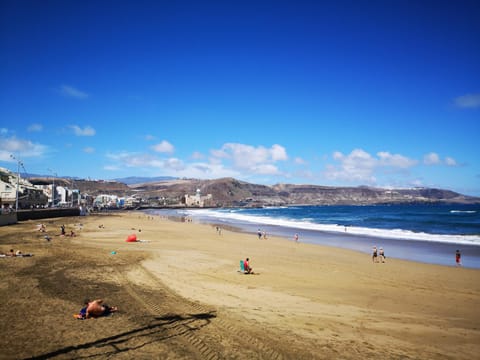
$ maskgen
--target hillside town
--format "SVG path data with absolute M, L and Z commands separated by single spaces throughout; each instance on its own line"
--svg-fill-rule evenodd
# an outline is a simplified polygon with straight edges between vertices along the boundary
M 181 195 L 175 194 L 171 196 L 161 196 L 145 198 L 142 193 L 116 181 L 92 180 L 52 177 L 48 178 L 42 177 L 34 177 L 30 178 L 22 177 L 20 173 L 14 173 L 7 169 L 0 167 L 0 207 L 2 213 L 8 213 L 20 210 L 32 209 L 67 208 L 80 207 L 89 211 L 112 209 L 132 209 L 144 206 L 173 206 L 198 207 L 211 206 L 212 194 L 202 195 L 201 190 L 197 188 L 195 192 L 187 193 Z
M 0 168 L 0 202 L 2 213 L 6 213 L 24 209 L 35 209 L 79 207 L 101 209 L 106 208 L 129 207 L 134 207 L 141 202 L 135 197 L 125 197 L 109 194 L 82 193 L 73 179 L 67 180 L 54 177 L 48 179 L 44 178 L 40 179 L 27 179 L 4 168 Z

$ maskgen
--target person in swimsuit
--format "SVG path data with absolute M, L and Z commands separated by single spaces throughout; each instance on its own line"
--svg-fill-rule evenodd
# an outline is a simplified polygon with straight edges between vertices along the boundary
M 382 247 L 380 247 L 379 252 L 379 256 L 382 263 L 385 263 L 385 256 L 384 251 Z
M 246 258 L 245 262 L 244 260 L 244 273 L 247 274 L 252 274 L 254 273 L 252 268 L 250 267 L 249 262 L 249 258 Z
M 456 264 L 457 266 L 461 266 L 461 254 L 459 250 L 456 250 L 455 258 L 456 260 Z
M 91 301 L 87 300 L 85 300 L 85 308 L 84 308 L 79 312 L 81 313 L 85 312 L 85 318 L 89 318 L 93 317 L 93 318 L 102 316 L 106 316 L 110 314 L 111 313 L 118 311 L 118 308 L 114 306 L 112 307 L 108 306 L 107 304 L 103 304 L 103 300 L 102 299 L 98 299 Z
M 375 245 L 373 248 L 372 258 L 372 262 L 378 262 L 377 258 L 378 254 L 377 252 L 377 248 Z

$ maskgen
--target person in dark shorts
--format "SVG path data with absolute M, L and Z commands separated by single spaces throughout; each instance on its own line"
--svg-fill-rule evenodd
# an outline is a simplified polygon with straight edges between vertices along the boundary
M 379 253 L 379 257 L 382 263 L 385 263 L 385 258 L 386 258 L 385 256 L 384 249 L 381 247 L 380 246 Z
M 375 245 L 373 248 L 372 258 L 372 262 L 378 262 L 377 256 L 378 257 L 377 247 Z

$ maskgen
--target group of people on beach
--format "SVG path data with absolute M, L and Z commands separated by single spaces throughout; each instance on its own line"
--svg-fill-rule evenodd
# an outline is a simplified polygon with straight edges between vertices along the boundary
M 19 250 L 15 251 L 14 249 L 10 249 L 9 252 L 5 253 L 2 251 L 0 251 L 0 257 L 29 257 L 34 255 L 30 253 L 23 253 L 23 252 Z
M 376 246 L 373 247 L 372 258 L 372 262 L 376 263 L 380 261 L 384 264 L 386 256 L 385 255 L 384 250 L 381 246 L 378 250 Z M 457 249 L 455 253 L 455 260 L 456 266 L 460 266 L 462 265 L 461 258 L 461 254 L 460 250 Z
M 373 248 L 372 258 L 372 262 L 376 263 L 380 261 L 383 263 L 385 263 L 385 259 L 386 257 L 384 251 L 384 250 L 381 246 L 377 251 L 377 247 L 375 245 Z
M 258 239 L 262 239 L 262 238 L 266 240 L 267 238 L 266 230 L 265 232 L 263 229 L 263 231 L 259 228 L 257 232 Z

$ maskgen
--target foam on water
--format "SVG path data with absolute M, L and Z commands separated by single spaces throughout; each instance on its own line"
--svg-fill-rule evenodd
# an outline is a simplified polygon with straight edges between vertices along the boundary
M 403 229 L 382 229 L 351 226 L 346 227 L 338 224 L 321 224 L 315 223 L 306 218 L 299 220 L 294 220 L 283 218 L 245 214 L 240 213 L 235 210 L 222 211 L 207 209 L 202 209 L 198 210 L 186 210 L 184 214 L 194 217 L 216 219 L 221 222 L 229 222 L 233 224 L 237 222 L 249 223 L 253 225 L 273 225 L 287 228 L 336 233 L 347 233 L 355 235 L 403 240 L 411 240 L 435 242 L 471 245 L 476 245 L 480 246 L 480 236 L 476 235 L 456 235 L 434 234 L 422 232 L 415 232 Z

